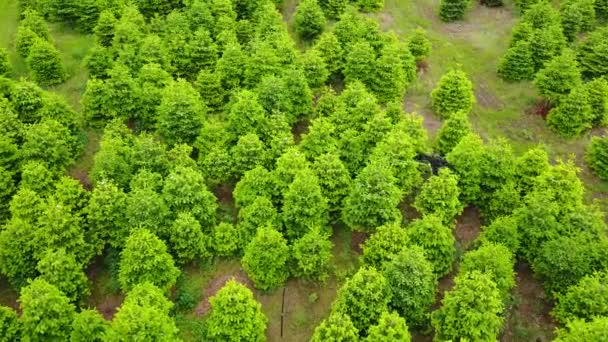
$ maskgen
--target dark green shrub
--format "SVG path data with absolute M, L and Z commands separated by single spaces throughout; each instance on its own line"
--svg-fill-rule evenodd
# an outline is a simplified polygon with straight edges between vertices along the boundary
M 460 20 L 464 18 L 465 13 L 469 6 L 470 2 L 469 0 L 441 0 L 440 5 L 439 12 L 439 16 L 442 20 L 446 22 L 450 22 Z
M 296 32 L 304 39 L 311 39 L 315 38 L 323 31 L 326 21 L 323 11 L 316 0 L 303 0 L 298 4 L 295 15 L 295 23 L 294 23 Z
M 32 73 L 32 77 L 38 84 L 47 86 L 62 83 L 67 77 L 61 58 L 59 53 L 51 43 L 41 39 L 36 39 L 31 46 L 29 50 L 29 54 L 26 60 L 28 67 Z
M 608 137 L 592 137 L 591 141 L 587 149 L 586 160 L 588 165 L 596 175 L 603 179 L 608 179 Z

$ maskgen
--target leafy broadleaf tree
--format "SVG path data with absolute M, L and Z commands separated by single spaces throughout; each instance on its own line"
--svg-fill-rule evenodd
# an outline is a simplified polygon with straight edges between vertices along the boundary
M 254 342 L 261 342 L 266 340 L 265 334 L 267 323 L 267 319 L 261 310 L 261 306 L 254 298 L 252 293 L 248 288 L 232 279 L 231 279 L 209 300 L 211 308 L 210 314 L 205 322 L 206 330 L 206 337 L 211 341 L 241 341 L 246 340 Z
M 109 323 L 105 320 L 97 310 L 93 309 L 86 309 L 76 314 L 72 323 L 72 329 L 70 337 L 70 342 L 102 342 L 105 335 L 109 327 Z
M 513 269 L 515 260 L 512 252 L 504 246 L 500 244 L 487 243 L 475 250 L 465 253 L 460 264 L 459 272 L 463 274 L 474 271 L 478 271 L 490 275 L 502 297 L 505 301 L 508 299 L 510 292 L 515 285 L 515 277 Z
M 336 153 L 327 153 L 317 157 L 312 165 L 312 169 L 316 174 L 321 190 L 322 194 L 327 200 L 330 214 L 336 214 L 341 210 L 344 197 L 348 194 L 348 190 L 352 182 L 352 180 L 348 171 Z
M 444 225 L 440 217 L 430 214 L 414 221 L 408 226 L 407 231 L 410 245 L 417 245 L 423 248 L 425 252 L 426 259 L 432 263 L 435 274 L 440 277 L 446 274 L 451 270 L 455 255 L 455 240 L 450 228 Z
M 561 323 L 565 324 L 570 321 L 578 319 L 590 321 L 595 317 L 608 316 L 608 292 L 606 291 L 608 276 L 607 272 L 601 272 L 586 276 L 579 281 L 576 285 L 569 287 L 565 293 L 558 298 L 558 302 L 552 313 L 555 318 Z
M 422 248 L 415 245 L 402 248 L 390 261 L 385 264 L 382 272 L 388 282 L 390 288 L 393 295 L 390 303 L 390 307 L 398 312 L 411 326 L 422 326 L 427 322 L 429 309 L 434 301 L 437 287 L 437 279 L 434 273 L 433 266 L 425 257 L 425 252 Z
M 329 238 L 318 229 L 312 229 L 294 242 L 292 248 L 293 257 L 296 263 L 294 274 L 311 280 L 324 281 L 328 278 L 331 265 L 333 243 L 329 239 Z
M 320 52 L 316 49 L 313 48 L 306 51 L 302 56 L 301 61 L 302 65 L 302 69 L 305 75 L 308 82 L 309 87 L 312 89 L 320 88 L 328 79 L 330 75 L 327 64 Z
M 286 240 L 283 237 L 280 232 L 271 227 L 266 226 L 259 229 L 251 242 L 246 246 L 244 255 L 241 261 L 243 267 L 249 277 L 257 288 L 266 291 L 282 286 L 287 279 L 289 275 L 287 268 L 287 262 L 289 251 Z
M 584 276 L 604 269 L 608 263 L 608 240 L 603 236 L 598 236 L 594 234 L 583 232 L 570 236 L 562 236 L 547 242 L 542 245 L 538 254 L 531 264 L 533 270 L 544 283 L 544 287 L 547 294 L 554 297 L 561 293 L 566 292 L 569 287 L 578 283 Z
M 205 117 L 206 108 L 198 93 L 186 80 L 179 80 L 166 87 L 163 91 L 161 102 L 157 110 L 157 128 L 159 133 L 168 144 L 172 145 L 178 143 L 193 143 L 198 135 Z
M 370 327 L 368 335 L 363 341 L 376 342 L 390 342 L 394 341 L 407 342 L 411 341 L 411 336 L 408 329 L 408 326 L 405 319 L 401 317 L 396 312 L 384 312 L 376 325 Z
M 204 259 L 210 255 L 207 249 L 208 239 L 203 232 L 200 224 L 192 214 L 188 212 L 180 212 L 172 225 L 171 225 L 169 233 L 169 240 L 171 244 L 171 248 L 174 252 L 177 262 L 184 264 L 190 262 L 198 258 Z
M 575 88 L 581 84 L 581 74 L 577 64 L 576 57 L 573 51 L 566 49 L 560 55 L 555 57 L 545 64 L 545 67 L 536 74 L 534 82 L 542 95 L 553 103 L 557 104 Z
M 165 178 L 162 193 L 162 197 L 172 212 L 189 211 L 200 223 L 204 231 L 209 231 L 215 224 L 215 216 L 217 205 L 215 196 L 206 187 L 202 174 L 197 170 L 190 167 L 178 166 Z
M 350 317 L 354 326 L 360 333 L 365 334 L 371 326 L 377 323 L 382 313 L 387 311 L 388 305 L 391 299 L 391 293 L 387 281 L 382 274 L 373 268 L 361 268 L 349 279 L 344 284 L 338 291 L 336 299 L 332 306 L 332 312 L 346 315 Z
M 111 326 L 104 341 L 117 342 L 123 342 L 139 340 L 146 341 L 162 341 L 177 342 L 181 340 L 177 336 L 178 330 L 173 319 L 169 314 L 173 304 L 163 295 L 163 291 L 155 286 L 148 282 L 143 282 L 136 285 L 128 292 L 124 301 L 112 321 Z
M 362 261 L 367 265 L 372 266 L 378 269 L 381 269 L 384 263 L 389 261 L 403 249 L 406 248 L 408 240 L 407 235 L 407 231 L 398 224 L 389 224 L 377 228 L 375 233 L 370 236 L 365 242 L 363 249 Z
M 311 39 L 316 37 L 323 31 L 326 21 L 323 11 L 317 0 L 303 0 L 298 4 L 295 15 L 295 30 L 303 39 Z
M 587 149 L 586 160 L 588 165 L 592 171 L 602 179 L 608 179 L 608 137 L 592 137 L 591 141 Z
M 40 278 L 55 286 L 74 303 L 78 303 L 80 300 L 84 300 L 89 293 L 88 280 L 83 270 L 83 265 L 77 263 L 75 256 L 69 253 L 67 253 L 65 249 L 61 248 L 56 250 L 48 250 L 40 260 L 38 264 L 37 268 L 40 273 Z
M 435 329 L 435 338 L 439 340 L 447 340 L 461 338 L 473 340 L 496 340 L 503 323 L 502 313 L 504 309 L 500 293 L 490 275 L 475 271 L 459 275 L 455 279 L 455 287 L 450 291 L 446 292 L 441 308 L 432 314 L 432 324 Z
M 39 85 L 53 85 L 61 83 L 67 78 L 66 72 L 60 57 L 59 53 L 52 44 L 42 39 L 35 39 L 29 50 L 29 54 L 26 61 L 29 69 L 31 70 L 33 78 Z
M 475 98 L 473 92 L 473 86 L 471 82 L 468 78 L 465 72 L 459 69 L 452 69 L 442 76 L 436 87 L 431 93 L 433 110 L 442 118 L 448 118 L 454 113 L 460 111 L 469 112 L 475 102 Z
M 259 196 L 250 203 L 239 210 L 238 217 L 239 240 L 242 245 L 247 245 L 256 234 L 257 230 L 261 227 L 268 226 L 275 226 L 279 223 L 277 210 L 273 205 L 271 200 L 266 197 Z
M 13 287 L 18 288 L 27 285 L 27 280 L 35 278 L 37 274 L 36 266 L 37 260 L 33 254 L 36 247 L 34 241 L 34 226 L 29 222 L 14 215 L 12 219 L 8 221 L 4 228 L 0 233 L 0 270 L 4 276 L 6 276 Z
M 213 244 L 213 248 L 216 255 L 223 256 L 231 256 L 235 254 L 243 245 L 239 230 L 232 224 L 227 222 L 222 222 L 214 227 L 212 235 Z
M 18 341 L 21 335 L 21 324 L 16 313 L 13 309 L 4 306 L 0 306 L 0 342 L 7 342 Z
M 477 203 L 480 199 L 482 195 L 481 185 L 482 169 L 484 161 L 485 149 L 483 142 L 479 136 L 475 134 L 470 134 L 460 139 L 462 140 L 453 148 L 451 152 L 446 155 L 446 159 L 453 167 L 457 176 L 459 189 L 461 194 L 460 199 L 462 203 Z
M 295 176 L 293 181 L 283 196 L 282 218 L 288 239 L 293 240 L 301 237 L 314 227 L 319 227 L 324 230 L 328 223 L 328 211 L 327 200 L 322 194 L 321 189 L 314 173 L 308 169 L 300 172 Z
M 134 289 L 137 285 L 145 282 L 149 282 L 165 290 L 168 289 L 174 285 L 180 272 L 175 266 L 171 255 L 167 252 L 167 248 L 163 241 L 145 229 L 134 229 L 127 240 L 124 248 L 121 253 L 119 268 L 119 280 L 121 287 L 124 291 L 129 291 Z
M 401 199 L 401 192 L 396 184 L 396 180 L 390 168 L 382 163 L 372 163 L 363 168 L 354 181 L 349 193 L 344 200 L 344 204 L 342 212 L 342 217 L 344 221 L 351 229 L 356 230 L 371 231 L 375 228 L 387 223 L 396 222 L 400 221 L 401 217 L 400 213 L 397 207 Z
M 124 240 L 129 233 L 123 232 L 126 228 L 126 217 L 127 195 L 111 181 L 102 181 L 94 188 L 92 192 L 86 208 L 84 210 L 88 222 L 87 239 L 96 252 L 96 254 L 100 254 L 107 242 L 115 248 L 124 245 Z
M 470 2 L 469 0 L 443 0 L 440 2 L 439 15 L 441 19 L 446 22 L 450 22 L 460 20 L 464 18 L 465 13 L 469 6 Z
M 558 329 L 557 332 L 556 342 L 590 342 L 599 341 L 607 337 L 608 325 L 608 317 L 596 317 L 590 322 L 586 322 L 583 320 L 574 320 L 566 324 L 567 329 Z
M 509 251 L 516 256 L 519 249 L 520 243 L 519 230 L 518 232 L 517 222 L 513 216 L 508 216 L 506 217 L 499 217 L 493 220 L 490 225 L 486 227 L 482 227 L 482 231 L 479 237 L 479 241 L 482 243 L 489 243 L 500 244 L 509 249 Z
M 582 0 L 570 0 L 561 4 L 560 12 L 561 22 L 565 36 L 567 37 L 569 41 L 573 41 L 577 36 L 579 34 L 593 28 L 596 19 L 596 15 L 594 7 L 594 1 Z
M 259 166 L 246 172 L 236 185 L 233 194 L 235 199 L 235 203 L 238 208 L 242 208 L 251 204 L 259 197 L 265 197 L 269 199 L 271 198 L 274 190 L 274 183 L 275 185 L 273 174 L 263 167 Z
M 20 319 L 23 326 L 23 334 L 22 338 L 27 341 L 65 341 L 69 339 L 72 323 L 75 313 L 75 307 L 70 303 L 68 298 L 56 287 L 41 279 L 35 279 L 26 287 L 21 290 L 20 301 L 20 305 L 22 312 Z
M 312 337 L 311 338 L 311 342 L 355 342 L 359 341 L 359 333 L 348 315 L 341 313 L 332 312 L 329 317 L 322 321 L 315 329 Z
M 579 135 L 584 131 L 592 127 L 593 119 L 593 114 L 592 109 L 589 103 L 589 95 L 584 87 L 578 86 L 562 99 L 558 106 L 550 111 L 547 117 L 547 122 L 550 127 L 554 129 L 557 133 L 566 138 L 571 138 Z
M 325 62 L 330 75 L 334 75 L 335 74 L 342 69 L 344 62 L 344 52 L 342 47 L 337 37 L 333 32 L 327 31 L 322 34 L 316 42 L 313 48 L 318 51 Z M 338 1 L 343 1 L 341 0 L 335 0 Z
M 441 218 L 444 224 L 450 224 L 462 211 L 463 207 L 459 199 L 460 194 L 460 190 L 458 186 L 458 178 L 453 172 L 446 168 L 442 168 L 437 175 L 431 177 L 423 186 L 414 203 L 414 208 L 423 215 L 433 214 Z

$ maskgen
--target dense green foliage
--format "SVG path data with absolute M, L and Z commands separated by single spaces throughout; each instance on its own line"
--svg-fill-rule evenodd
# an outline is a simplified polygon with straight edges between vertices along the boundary
M 469 6 L 470 2 L 469 0 L 441 0 L 439 10 L 439 15 L 442 20 L 446 22 L 450 22 L 459 20 L 463 20 L 466 11 Z
M 335 301 L 332 306 L 332 311 L 338 313 L 348 315 L 351 319 L 356 329 L 361 333 L 367 332 L 370 327 L 378 322 L 383 312 L 385 312 L 391 299 L 391 293 L 386 278 L 374 268 L 368 268 L 364 267 L 359 269 L 339 290 Z
M 259 228 L 253 240 L 246 246 L 244 255 L 241 262 L 244 269 L 257 288 L 264 290 L 270 290 L 282 286 L 288 277 L 287 262 L 289 250 L 287 243 L 282 234 L 270 226 Z
M 266 341 L 265 334 L 267 319 L 262 312 L 260 304 L 255 301 L 250 290 L 233 279 L 230 279 L 210 300 L 211 311 L 205 323 L 207 338 L 211 341 L 241 341 L 245 339 L 251 341 Z
M 460 111 L 469 112 L 475 102 L 475 98 L 473 92 L 473 86 L 471 82 L 463 71 L 459 69 L 452 69 L 442 76 L 437 85 L 431 94 L 433 110 L 442 118 L 448 118 L 454 113 Z
M 559 299 L 558 303 L 553 311 L 553 315 L 562 323 L 566 323 L 572 320 L 581 319 L 586 321 L 590 321 L 595 317 L 608 315 L 608 290 L 607 275 L 605 272 L 586 276 L 580 280 L 577 284 L 570 287 Z
M 446 274 L 451 270 L 453 261 L 455 256 L 454 237 L 450 228 L 444 225 L 440 217 L 430 214 L 414 221 L 408 226 L 407 233 L 410 243 L 424 248 L 426 258 L 433 266 L 435 274 L 440 277 Z
M 370 327 L 368 335 L 364 341 L 373 341 L 384 342 L 397 341 L 408 342 L 412 340 L 405 320 L 396 313 L 392 313 L 384 312 L 380 318 L 377 325 Z
M 465 338 L 471 340 L 496 340 L 503 321 L 502 313 L 504 309 L 499 291 L 489 275 L 476 271 L 457 276 L 455 280 L 455 285 L 453 289 L 445 294 L 441 308 L 432 314 L 432 324 L 435 329 L 436 338 L 442 340 L 448 340 L 456 338 Z
M 587 148 L 586 160 L 588 165 L 594 173 L 603 179 L 608 179 L 608 137 L 593 137 L 590 143 Z
M 423 326 L 427 321 L 429 308 L 434 301 L 437 287 L 437 279 L 433 270 L 433 266 L 425 257 L 425 251 L 416 245 L 412 245 L 404 248 L 385 265 L 382 272 L 386 278 L 392 293 L 392 298 L 389 305 L 403 317 L 404 317 L 410 326 Z

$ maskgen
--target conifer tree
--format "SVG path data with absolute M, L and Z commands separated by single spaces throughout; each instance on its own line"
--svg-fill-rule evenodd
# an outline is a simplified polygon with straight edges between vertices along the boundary
M 510 47 L 500 61 L 498 68 L 498 75 L 505 80 L 512 81 L 529 80 L 533 78 L 535 70 L 534 69 L 534 62 L 532 58 L 532 52 L 530 48 L 530 44 L 526 41 L 522 40 L 517 42 L 514 46 Z
M 295 15 L 295 30 L 303 39 L 311 39 L 315 38 L 323 31 L 326 21 L 323 11 L 316 0 L 303 0 L 298 4 Z
M 335 74 L 342 69 L 344 62 L 344 52 L 342 47 L 336 35 L 332 31 L 327 31 L 322 34 L 316 42 L 313 48 L 318 51 L 325 62 L 330 75 L 334 75 Z
M 465 72 L 459 69 L 452 69 L 442 76 L 435 89 L 431 92 L 432 104 L 434 110 L 441 118 L 447 118 L 452 114 L 459 111 L 469 112 L 475 102 L 475 98 L 473 92 L 473 86 L 471 82 L 468 78 Z
M 559 104 L 561 100 L 573 89 L 581 83 L 581 74 L 576 61 L 576 56 L 572 50 L 564 50 L 561 55 L 554 58 L 546 64 L 544 69 L 540 70 L 536 75 L 534 81 L 540 92 L 543 96 L 555 104 Z
M 376 53 L 370 44 L 363 40 L 353 44 L 348 48 L 348 52 L 345 57 L 344 67 L 343 71 L 346 82 L 350 82 L 358 80 L 369 86 L 373 81 L 373 76 L 375 71 L 376 59 Z
M 431 51 L 431 44 L 424 29 L 418 27 L 414 32 L 408 39 L 408 47 L 410 51 L 417 61 L 421 61 L 427 59 Z
M 450 22 L 460 20 L 464 18 L 465 13 L 469 6 L 469 0 L 441 0 L 440 5 L 439 11 L 439 15 L 442 20 L 446 22 Z
M 589 34 L 580 44 L 578 48 L 578 59 L 582 70 L 585 76 L 595 78 L 608 75 L 608 58 L 606 54 L 608 50 L 608 27 L 604 26 L 600 26 L 594 31 Z
M 608 81 L 604 78 L 596 78 L 586 83 L 585 86 L 589 98 L 588 99 L 593 115 L 593 126 L 598 126 L 608 124 Z
M 12 72 L 12 68 L 10 63 L 6 49 L 2 48 L 0 48 L 0 76 L 8 76 Z
M 159 133 L 169 145 L 180 143 L 193 143 L 195 140 L 201 128 L 206 112 L 206 108 L 199 95 L 187 81 L 181 79 L 165 87 L 163 91 L 161 102 L 157 110 L 157 128 Z
M 580 86 L 576 88 L 572 89 L 571 93 L 564 97 L 558 106 L 550 111 L 547 117 L 547 124 L 564 137 L 571 138 L 579 135 L 584 131 L 592 127 L 593 117 L 592 109 L 589 103 L 589 98 L 585 88 Z
M 95 36 L 98 44 L 104 47 L 111 47 L 114 36 L 114 28 L 117 22 L 117 20 L 112 11 L 108 9 L 106 9 L 100 12 L 99 17 L 97 24 L 94 29 Z
M 586 160 L 588 165 L 594 173 L 603 179 L 608 179 L 608 137 L 592 137 L 591 141 L 587 149 Z
M 36 39 L 30 47 L 28 56 L 26 62 L 32 74 L 33 79 L 40 85 L 53 85 L 61 83 L 65 80 L 67 76 L 59 53 L 52 44 L 42 39 Z
M 283 204 L 282 217 L 285 228 L 287 239 L 294 240 L 300 238 L 309 231 L 314 228 L 319 228 L 324 229 L 328 222 L 328 211 L 327 200 L 322 194 L 316 175 L 310 170 L 306 169 L 297 173 L 288 189 L 283 195 Z
M 344 200 L 342 215 L 344 222 L 353 230 L 373 231 L 373 229 L 387 223 L 399 221 L 401 215 L 397 207 L 401 199 L 401 192 L 399 188 L 396 184 L 396 180 L 390 167 L 379 162 L 369 164 L 363 168 L 354 181 L 349 193 Z
M 436 145 L 439 153 L 446 155 L 453 150 L 464 137 L 471 133 L 471 125 L 468 119 L 467 113 L 463 111 L 458 111 L 450 116 L 447 120 L 445 120 L 438 132 L 436 138 Z

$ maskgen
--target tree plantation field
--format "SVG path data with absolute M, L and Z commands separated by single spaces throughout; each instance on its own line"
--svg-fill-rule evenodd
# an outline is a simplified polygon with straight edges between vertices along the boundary
M 0 341 L 368 341 L 602 341 L 608 339 L 608 135 L 608 0 L 2 0 L 0 10 Z

